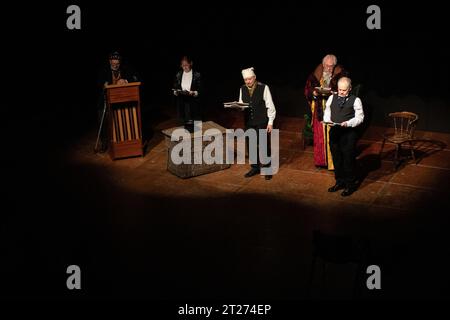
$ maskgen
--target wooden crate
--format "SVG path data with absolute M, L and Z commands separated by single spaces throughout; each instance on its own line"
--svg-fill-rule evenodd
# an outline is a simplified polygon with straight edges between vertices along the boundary
M 202 164 L 194 164 L 194 157 L 202 155 L 205 147 L 211 143 L 211 141 L 203 141 L 205 136 L 205 131 L 212 128 L 218 129 L 222 133 L 223 145 L 223 162 L 225 162 L 226 156 L 226 139 L 225 135 L 226 129 L 214 122 L 209 121 L 202 123 L 202 132 L 201 137 L 194 138 L 194 133 L 190 133 L 191 139 L 191 154 L 192 164 L 174 164 L 171 158 L 171 154 L 174 147 L 181 142 L 175 141 L 171 141 L 172 132 L 177 129 L 184 128 L 182 127 L 175 127 L 161 131 L 164 135 L 167 149 L 167 167 L 168 171 L 181 178 L 187 178 L 197 176 L 214 172 L 229 168 L 231 164 L 205 164 L 202 157 Z M 202 148 L 197 151 L 194 150 L 195 139 L 201 139 Z

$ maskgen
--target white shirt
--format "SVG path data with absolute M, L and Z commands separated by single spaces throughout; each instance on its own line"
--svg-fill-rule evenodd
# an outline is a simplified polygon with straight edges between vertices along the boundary
M 356 98 L 353 107 L 354 107 L 355 115 L 353 118 L 345 122 L 348 127 L 355 127 L 359 125 L 363 122 L 364 118 L 363 108 L 361 99 L 357 97 Z M 331 95 L 328 99 L 326 103 L 326 107 L 324 112 L 323 121 L 326 122 L 331 122 L 331 104 L 333 100 L 334 95 Z
M 265 87 L 263 95 L 263 99 L 265 102 L 267 110 L 267 114 L 269 121 L 268 120 L 268 125 L 273 125 L 274 120 L 276 116 L 276 111 L 275 106 L 273 102 L 269 87 L 266 84 Z M 242 103 L 242 88 L 240 89 L 239 98 L 239 102 Z
M 181 85 L 182 90 L 190 91 L 191 89 L 191 85 L 192 83 L 193 73 L 191 69 L 189 72 L 184 72 L 183 70 Z

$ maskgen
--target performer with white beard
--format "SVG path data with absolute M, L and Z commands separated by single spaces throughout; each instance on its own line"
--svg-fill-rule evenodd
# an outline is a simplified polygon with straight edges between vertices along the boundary
M 325 106 L 326 101 L 332 91 L 337 92 L 337 83 L 340 78 L 344 76 L 348 76 L 348 72 L 345 71 L 343 67 L 337 64 L 337 59 L 335 55 L 329 54 L 322 59 L 322 63 L 316 67 L 315 71 L 309 75 L 305 86 L 304 93 L 311 109 L 311 115 L 313 131 L 314 147 L 314 162 L 317 167 L 327 167 L 330 171 L 334 169 L 331 152 L 329 144 L 329 133 L 330 127 L 321 123 Z M 321 94 L 315 89 L 316 87 L 329 88 L 332 90 L 327 94 Z

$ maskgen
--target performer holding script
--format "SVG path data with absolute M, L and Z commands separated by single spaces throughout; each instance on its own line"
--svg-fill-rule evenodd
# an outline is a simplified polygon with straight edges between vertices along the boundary
M 325 123 L 333 123 L 330 129 L 330 147 L 333 159 L 336 184 L 328 189 L 329 192 L 335 192 L 343 188 L 342 196 L 350 196 L 356 189 L 355 156 L 355 150 L 358 135 L 355 128 L 363 122 L 364 118 L 363 106 L 360 98 L 350 94 L 351 88 L 351 79 L 347 77 L 341 77 L 338 82 L 338 93 L 330 96 L 327 100 L 323 118 Z

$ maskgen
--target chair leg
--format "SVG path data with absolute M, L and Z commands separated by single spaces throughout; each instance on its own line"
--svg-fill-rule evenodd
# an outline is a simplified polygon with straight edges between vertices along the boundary
M 386 139 L 383 139 L 383 140 L 379 154 L 381 158 L 381 156 L 385 143 Z
M 356 268 L 356 269 L 353 286 L 353 298 L 356 299 L 361 298 L 361 289 L 360 291 L 362 279 L 361 275 L 363 272 L 363 267 L 359 261 Z
M 310 273 L 306 290 L 305 297 L 306 299 L 310 299 L 312 294 L 312 286 L 315 274 L 316 263 L 317 257 L 314 253 L 311 265 Z
M 396 149 L 394 159 L 394 166 L 395 170 L 396 170 L 398 166 L 400 161 L 399 161 L 400 145 L 401 144 L 396 144 Z
M 412 158 L 414 161 L 416 160 L 414 152 L 413 144 L 412 141 L 409 141 L 410 146 L 411 150 L 411 154 Z
M 320 297 L 323 298 L 324 298 L 324 294 L 326 294 L 328 290 L 327 283 L 327 264 L 324 259 L 323 261 L 322 259 L 322 271 L 323 271 L 322 275 L 322 279 L 320 285 Z

